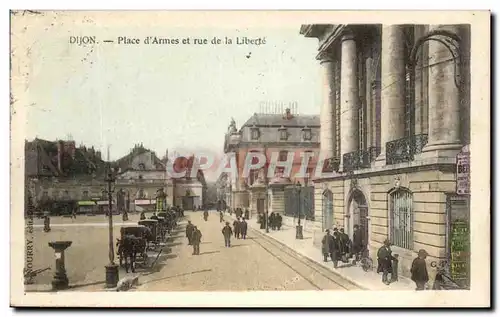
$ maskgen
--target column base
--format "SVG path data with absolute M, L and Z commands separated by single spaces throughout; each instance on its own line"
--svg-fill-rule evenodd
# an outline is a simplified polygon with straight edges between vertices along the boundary
M 57 291 L 58 290 L 63 290 L 68 288 L 69 286 L 69 281 L 66 274 L 65 270 L 63 271 L 56 272 L 51 283 L 52 285 L 52 289 Z
M 432 158 L 456 158 L 456 156 L 461 150 L 463 146 L 461 143 L 428 143 L 422 148 L 422 152 L 419 156 L 423 159 Z
M 119 269 L 118 265 L 114 264 L 109 264 L 105 267 L 106 271 L 106 288 L 113 288 L 117 286 L 119 278 Z
M 374 163 L 375 167 L 379 167 L 387 165 L 386 164 L 386 157 L 385 150 L 384 152 L 380 152 L 382 153 L 376 158 Z

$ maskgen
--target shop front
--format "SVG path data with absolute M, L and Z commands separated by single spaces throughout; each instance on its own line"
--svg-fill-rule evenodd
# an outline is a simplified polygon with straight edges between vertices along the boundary
M 81 200 L 83 201 L 78 201 L 77 204 L 78 208 L 77 209 L 77 214 L 95 214 L 97 211 L 97 206 L 96 201 L 90 200 Z
M 143 211 L 155 211 L 156 205 L 156 199 L 153 200 L 149 199 L 136 199 L 135 201 L 134 199 L 135 210 L 136 212 Z

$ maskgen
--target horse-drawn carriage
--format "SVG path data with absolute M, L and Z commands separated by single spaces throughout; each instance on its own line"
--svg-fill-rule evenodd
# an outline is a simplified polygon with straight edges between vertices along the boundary
M 138 221 L 138 224 L 146 227 L 150 229 L 151 231 L 151 236 L 147 239 L 148 245 L 148 249 L 151 249 L 150 246 L 152 244 L 155 246 L 157 246 L 161 238 L 161 234 L 159 225 L 159 221 L 155 219 L 144 219 L 146 220 L 142 220 Z
M 117 253 L 120 266 L 123 266 L 123 261 L 127 274 L 129 269 L 129 259 L 130 261 L 130 267 L 133 273 L 135 271 L 135 267 L 138 262 L 145 266 L 147 266 L 148 257 L 146 253 L 149 239 L 152 239 L 152 232 L 148 227 L 141 225 L 135 226 L 128 226 L 120 228 L 121 237 L 117 241 Z M 137 261 L 137 255 L 140 255 L 140 261 Z

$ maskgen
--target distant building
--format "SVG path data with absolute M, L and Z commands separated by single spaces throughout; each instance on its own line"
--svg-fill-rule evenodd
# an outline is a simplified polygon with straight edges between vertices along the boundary
M 31 199 L 30 203 L 39 211 L 49 210 L 54 213 L 61 214 L 73 212 L 87 212 L 96 205 L 95 200 L 99 199 L 102 190 L 105 186 L 104 182 L 105 164 L 101 157 L 100 151 L 95 151 L 93 147 L 88 148 L 85 146 L 75 147 L 75 141 L 49 141 L 37 138 L 32 141 L 25 141 L 25 195 Z
M 221 175 L 218 180 L 219 196 L 232 208 L 249 208 L 252 215 L 266 210 L 266 199 L 269 212 L 280 213 L 294 218 L 299 216 L 299 202 L 306 204 L 300 208 L 301 217 L 314 218 L 314 201 L 311 181 L 314 175 L 320 147 L 319 140 L 320 121 L 318 115 L 301 115 L 293 113 L 289 107 L 282 113 L 253 114 L 237 131 L 235 121 L 231 122 L 225 137 L 224 153 L 234 153 L 236 159 L 238 174 L 234 181 L 226 174 Z M 258 152 L 266 155 L 266 163 L 262 168 L 251 171 L 246 179 L 243 174 L 247 153 Z M 289 156 L 293 161 L 290 177 L 284 177 L 284 168 L 278 166 L 273 176 L 268 177 L 268 171 L 272 153 L 278 154 L 278 161 L 287 161 Z M 308 177 L 296 177 L 302 164 L 301 153 L 306 153 L 310 158 L 306 170 Z M 300 182 L 302 194 L 308 193 L 303 200 L 293 199 L 296 195 L 293 188 Z
M 185 171 L 184 177 L 173 178 L 174 189 L 173 196 L 173 205 L 182 207 L 185 210 L 192 210 L 206 206 L 206 197 L 207 185 L 204 174 L 200 168 L 193 178 L 192 172 L 194 167 L 199 166 L 199 161 L 193 155 L 183 156 L 176 154 L 174 154 L 175 161 L 173 163 L 173 167 L 176 173 L 181 173 Z
M 469 276 L 469 196 L 466 182 L 463 188 L 457 188 L 457 155 L 470 141 L 470 25 L 357 25 L 314 24 L 301 26 L 300 33 L 306 37 L 317 38 L 319 42 L 317 58 L 323 71 L 324 98 L 321 109 L 321 151 L 341 163 L 334 177 L 315 179 L 316 203 L 315 217 L 319 227 L 314 242 L 319 245 L 325 229 L 343 227 L 352 238 L 353 226 L 358 224 L 368 244 L 371 257 L 376 258 L 377 250 L 387 238 L 391 241 L 394 253 L 399 254 L 399 273 L 408 277 L 411 264 L 419 249 L 425 249 L 429 254 L 429 261 L 448 261 L 451 277 L 467 285 Z M 467 179 L 468 169 L 463 167 L 461 179 Z

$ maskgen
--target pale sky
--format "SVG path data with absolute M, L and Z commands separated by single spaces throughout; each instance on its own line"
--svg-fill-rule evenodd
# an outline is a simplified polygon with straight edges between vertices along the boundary
M 230 118 L 234 117 L 238 128 L 255 112 L 259 112 L 259 101 L 297 101 L 300 114 L 319 114 L 321 98 L 320 64 L 315 58 L 317 51 L 317 40 L 303 37 L 299 34 L 300 24 L 295 29 L 204 29 L 143 28 L 135 27 L 115 29 L 91 26 L 76 33 L 63 26 L 54 27 L 36 40 L 30 49 L 31 73 L 28 92 L 31 105 L 27 115 L 27 137 L 30 141 L 35 137 L 53 140 L 71 135 L 78 145 L 82 143 L 101 150 L 105 160 L 107 143 L 111 146 L 109 158 L 113 160 L 127 154 L 135 143 L 142 143 L 162 157 L 166 150 L 193 151 L 200 149 L 221 153 Z M 146 36 L 177 38 L 211 38 L 266 37 L 266 44 L 260 46 L 234 45 L 117 45 L 116 40 L 118 36 L 136 37 L 143 41 Z M 69 44 L 69 36 L 80 34 L 97 35 L 98 44 L 84 47 Z M 105 39 L 114 39 L 116 44 L 101 43 Z

